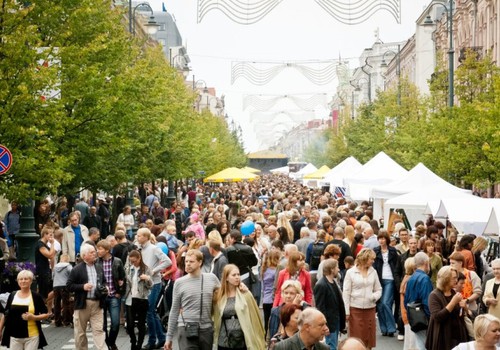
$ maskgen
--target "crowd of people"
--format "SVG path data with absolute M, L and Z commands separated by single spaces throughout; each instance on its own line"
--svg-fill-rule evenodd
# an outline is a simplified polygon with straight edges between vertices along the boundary
M 10 294 L 0 326 L 3 331 L 2 345 L 16 344 L 16 349 L 37 349 L 47 345 L 40 324 L 52 321 L 56 327 L 74 327 L 76 349 L 87 349 L 87 326 L 91 326 L 95 348 L 115 350 L 120 326 L 125 324 L 132 350 L 172 349 L 175 341 L 181 349 L 303 349 L 370 349 L 376 347 L 377 335 L 393 338 L 406 350 L 496 349 L 500 338 L 500 259 L 487 260 L 484 254 L 489 242 L 484 238 L 458 234 L 450 224 L 432 220 L 414 223 L 413 230 L 397 218 L 386 228 L 379 226 L 368 201 L 356 203 L 317 189 L 307 188 L 285 176 L 265 175 L 256 181 L 217 185 L 180 186 L 175 202 L 168 208 L 162 207 L 162 192 L 156 187 L 137 192 L 137 212 L 124 205 L 115 222 L 96 217 L 98 212 L 110 213 L 109 205 L 77 202 L 62 220 L 48 213 L 44 222 L 38 220 L 40 239 L 36 246 L 36 274 L 24 271 L 18 275 L 19 291 Z M 39 292 L 31 292 L 30 285 L 36 281 Z M 415 319 L 416 312 L 422 317 L 417 327 Z

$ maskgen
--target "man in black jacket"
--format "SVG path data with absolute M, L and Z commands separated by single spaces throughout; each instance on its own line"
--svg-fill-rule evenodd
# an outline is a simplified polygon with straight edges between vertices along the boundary
M 101 297 L 100 289 L 105 286 L 105 282 L 103 270 L 99 265 L 95 265 L 96 255 L 96 249 L 91 245 L 87 244 L 83 244 L 80 249 L 80 254 L 83 261 L 73 268 L 68 279 L 67 286 L 68 290 L 75 293 L 74 329 L 75 343 L 76 350 L 83 350 L 88 348 L 88 342 L 86 334 L 87 325 L 90 321 L 93 335 L 93 339 L 96 349 L 101 350 L 106 350 L 105 338 L 105 334 L 103 330 L 103 307 L 105 299 Z
M 322 312 L 325 316 L 329 330 L 329 335 L 325 336 L 325 342 L 329 345 L 331 349 L 337 349 L 339 333 L 345 330 L 345 321 L 346 317 L 344 304 L 341 291 L 335 280 L 339 273 L 338 261 L 331 259 L 326 259 L 323 265 L 323 276 L 316 284 L 314 288 L 314 297 L 317 309 Z
M 96 265 L 102 268 L 106 282 L 106 286 L 108 290 L 108 295 L 106 299 L 104 317 L 104 329 L 106 329 L 106 343 L 111 350 L 117 350 L 116 341 L 119 332 L 120 322 L 121 297 L 125 294 L 126 288 L 126 280 L 125 271 L 121 260 L 111 255 L 110 251 L 111 247 L 107 240 L 102 240 L 97 243 L 97 250 L 98 258 Z M 109 311 L 111 321 L 111 325 L 109 333 L 107 331 L 107 312 Z
M 227 259 L 230 264 L 234 264 L 239 267 L 241 278 L 241 282 L 245 283 L 251 290 L 253 281 L 252 280 L 256 276 L 250 276 L 252 273 L 251 268 L 256 265 L 257 265 L 258 261 L 256 256 L 252 248 L 242 243 L 242 236 L 240 232 L 236 230 L 232 230 L 229 237 L 230 246 L 226 250 Z

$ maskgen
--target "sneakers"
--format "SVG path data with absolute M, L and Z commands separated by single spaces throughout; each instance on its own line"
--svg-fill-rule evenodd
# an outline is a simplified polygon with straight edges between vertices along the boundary
M 399 334 L 397 337 L 398 342 L 399 341 L 403 341 L 404 339 L 404 335 Z

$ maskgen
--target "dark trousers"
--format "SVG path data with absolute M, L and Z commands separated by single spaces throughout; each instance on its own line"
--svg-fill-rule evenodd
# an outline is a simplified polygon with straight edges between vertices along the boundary
M 54 308 L 53 310 L 54 314 L 54 318 L 56 326 L 59 326 L 71 324 L 73 321 L 73 315 L 72 304 L 73 304 L 70 300 L 70 294 L 66 287 L 54 287 Z
M 265 325 L 266 339 L 268 334 L 269 320 L 271 314 L 271 310 L 273 305 L 272 303 L 268 304 L 267 303 L 263 303 L 264 321 Z M 271 338 L 274 335 L 270 335 Z
M 127 331 L 130 337 L 131 345 L 131 350 L 140 350 L 144 341 L 145 336 L 146 332 L 146 317 L 148 309 L 149 304 L 147 299 L 143 299 L 133 298 L 131 306 L 126 306 L 126 313 Z M 138 337 L 136 339 L 135 330 L 135 323 L 137 322 L 138 333 Z
M 179 349 L 186 350 L 212 350 L 213 344 L 213 328 L 205 328 L 199 330 L 199 339 L 186 339 L 185 326 L 180 326 L 182 327 L 178 327 L 178 337 Z

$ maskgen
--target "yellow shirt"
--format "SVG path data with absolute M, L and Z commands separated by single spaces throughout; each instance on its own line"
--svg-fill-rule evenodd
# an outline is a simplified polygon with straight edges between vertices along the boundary
M 31 293 L 30 293 L 29 297 L 25 298 L 20 298 L 17 292 L 12 302 L 12 305 L 24 306 L 28 306 L 28 312 L 34 314 L 35 312 L 35 308 L 33 299 Z M 31 337 L 37 336 L 39 335 L 38 328 L 36 322 L 37 321 L 31 320 L 27 322 L 28 326 L 28 336 Z

